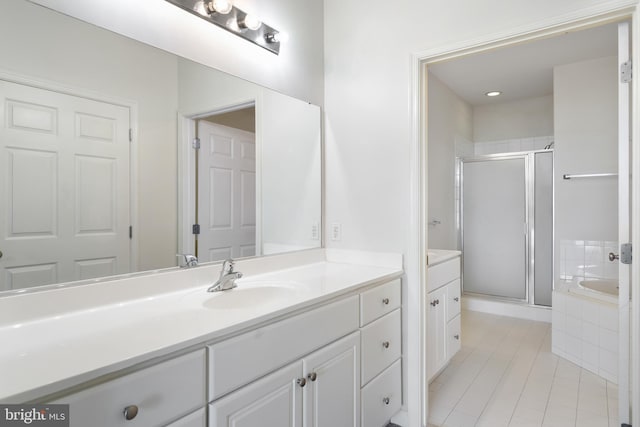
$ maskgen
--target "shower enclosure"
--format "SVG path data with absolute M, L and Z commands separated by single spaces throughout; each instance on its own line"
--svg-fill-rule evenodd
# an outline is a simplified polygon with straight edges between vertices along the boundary
M 513 153 L 471 157 L 460 159 L 458 165 L 459 181 L 459 221 L 463 268 L 463 291 L 467 294 L 481 295 L 536 305 L 550 306 L 553 283 L 553 151 L 546 150 L 523 153 Z

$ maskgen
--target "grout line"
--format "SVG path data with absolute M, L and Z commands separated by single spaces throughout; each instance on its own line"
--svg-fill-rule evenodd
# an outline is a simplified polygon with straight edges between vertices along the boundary
M 486 409 L 488 404 L 492 401 L 497 387 L 501 384 L 503 379 L 508 372 L 513 363 L 516 358 L 524 340 L 530 332 L 534 323 L 528 321 L 526 331 L 521 338 L 518 346 L 516 350 L 514 351 L 510 361 L 509 362 L 506 369 L 503 372 L 493 391 L 491 396 L 485 405 L 476 423 L 480 420 Z M 516 411 L 514 406 L 509 422 L 510 422 L 514 412 Z
M 552 328 L 547 328 L 547 329 L 537 348 L 536 355 L 532 362 L 528 372 L 526 380 L 525 380 L 521 391 L 517 401 L 513 409 L 511 416 L 509 420 L 509 426 L 513 420 L 513 417 L 528 383 L 532 372 L 540 355 L 540 351 L 544 344 L 545 344 L 546 338 L 549 334 Z M 546 404 L 545 406 L 545 414 L 543 417 L 543 422 L 546 415 Z M 557 368 L 557 363 L 554 372 L 554 378 Z M 550 394 L 551 394 L 549 389 L 549 395 L 547 398 L 547 405 Z
M 554 372 L 552 377 L 551 386 L 548 393 L 547 400 L 544 411 L 543 420 L 543 425 L 547 414 L 547 409 L 548 409 L 551 398 L 551 393 L 553 388 L 553 384 L 555 381 L 557 370 L 558 370 L 559 362 L 557 362 L 555 367 Z

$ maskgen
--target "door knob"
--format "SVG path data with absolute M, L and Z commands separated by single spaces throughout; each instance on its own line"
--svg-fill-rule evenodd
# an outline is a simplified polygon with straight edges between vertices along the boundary
M 612 262 L 619 259 L 619 255 L 612 252 L 611 251 L 608 255 L 609 260 Z

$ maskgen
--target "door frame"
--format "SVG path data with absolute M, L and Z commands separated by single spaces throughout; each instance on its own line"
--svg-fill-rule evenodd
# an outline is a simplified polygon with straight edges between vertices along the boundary
M 128 108 L 129 112 L 130 141 L 129 146 L 129 218 L 133 232 L 129 241 L 130 255 L 129 253 L 130 273 L 138 272 L 139 254 L 139 241 L 138 236 L 139 232 L 138 187 L 138 159 L 139 155 L 138 128 L 138 103 L 134 100 L 105 94 L 92 90 L 71 86 L 58 82 L 8 71 L 0 68 L 0 80 L 81 98 Z
M 407 395 L 409 426 L 425 426 L 428 421 L 428 379 L 426 375 L 426 282 L 427 278 L 426 261 L 428 235 L 428 195 L 427 191 L 428 163 L 428 108 L 428 65 L 436 62 L 562 34 L 562 33 L 625 20 L 631 20 L 632 58 L 640 61 L 640 26 L 637 1 L 623 0 L 608 5 L 591 7 L 584 10 L 550 18 L 503 32 L 468 40 L 442 45 L 432 49 L 412 52 L 411 57 L 409 94 L 409 106 L 411 148 L 410 189 L 411 199 L 410 232 L 411 237 L 408 252 L 407 279 L 413 286 L 408 286 L 407 311 L 408 360 Z M 636 77 L 631 85 L 631 135 L 632 157 L 631 162 L 632 184 L 632 233 L 631 244 L 640 248 L 640 120 L 637 114 L 640 109 L 640 86 Z M 633 396 L 640 396 L 640 339 L 631 339 L 631 388 Z M 630 337 L 640 337 L 640 297 L 631 301 L 632 312 L 630 331 Z M 640 263 L 636 262 L 632 266 L 632 289 L 639 293 Z M 636 398 L 632 402 L 632 424 L 640 426 L 640 401 Z
M 196 172 L 196 161 L 195 150 L 191 147 L 196 135 L 196 121 L 202 118 L 234 111 L 255 106 L 255 118 L 256 130 L 255 134 L 256 168 L 256 257 L 262 252 L 262 226 L 261 219 L 262 211 L 261 178 L 262 165 L 261 161 L 262 155 L 261 124 L 261 115 L 259 111 L 260 100 L 258 96 L 254 98 L 245 99 L 213 108 L 209 110 L 192 113 L 179 112 L 177 117 L 178 129 L 178 198 L 178 237 L 177 254 L 194 254 L 195 238 L 192 232 L 192 225 L 195 224 L 196 212 L 195 204 L 196 196 L 195 176 Z

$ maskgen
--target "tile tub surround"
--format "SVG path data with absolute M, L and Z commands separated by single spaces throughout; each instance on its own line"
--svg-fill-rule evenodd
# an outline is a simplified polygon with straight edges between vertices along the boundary
M 221 264 L 202 265 L 197 268 L 175 270 L 143 276 L 97 283 L 93 285 L 52 289 L 47 291 L 0 297 L 0 343 L 0 401 L 9 403 L 33 400 L 158 357 L 227 337 L 240 331 L 360 290 L 368 286 L 400 277 L 402 273 L 402 256 L 395 254 L 372 254 L 358 252 L 318 249 L 299 253 L 236 261 L 236 269 L 244 273 L 243 279 L 269 282 L 290 283 L 297 291 L 281 298 L 250 306 L 226 310 L 204 308 L 202 302 L 213 296 L 205 291 L 218 276 Z
M 609 279 L 618 279 L 618 262 L 610 262 L 607 255 L 611 252 L 618 253 L 618 242 L 614 241 L 565 240 L 560 241 L 559 274 L 560 280 Z
M 600 376 L 610 382 L 617 383 L 618 361 L 618 308 L 616 304 L 568 292 L 569 286 L 576 286 L 570 282 L 556 283 L 556 288 L 553 293 L 552 324 L 552 352 Z

